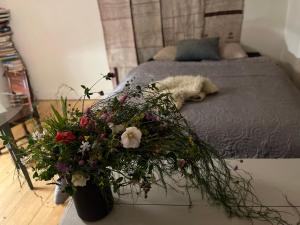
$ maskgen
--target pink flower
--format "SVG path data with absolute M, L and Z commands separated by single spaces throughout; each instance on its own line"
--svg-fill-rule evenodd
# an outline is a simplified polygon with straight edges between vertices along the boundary
M 108 136 L 104 133 L 103 133 L 101 134 L 100 134 L 99 138 L 102 140 L 106 138 Z
M 128 95 L 126 94 L 124 95 L 119 97 L 119 102 L 122 104 L 124 104 L 126 101 L 128 97 Z
M 92 111 L 90 107 L 88 107 L 85 112 L 87 115 L 90 115 Z
M 112 115 L 110 113 L 106 112 L 104 112 L 100 117 L 101 119 L 108 123 L 109 121 L 110 123 L 112 119 Z
M 85 161 L 83 160 L 81 160 L 77 163 L 81 166 L 83 166 L 85 163 Z
M 85 115 L 81 117 L 80 120 L 80 127 L 85 128 L 87 127 L 90 121 L 90 119 Z
M 187 162 L 183 159 L 179 159 L 181 160 L 178 160 L 178 164 L 179 168 L 183 169 L 186 163 Z
M 57 142 L 64 142 L 62 143 L 67 144 L 75 140 L 76 138 L 76 136 L 70 131 L 65 131 L 61 132 L 57 132 L 56 137 L 55 137 Z
M 145 113 L 145 114 L 144 118 L 149 121 L 158 121 L 159 119 L 157 116 L 151 113 Z

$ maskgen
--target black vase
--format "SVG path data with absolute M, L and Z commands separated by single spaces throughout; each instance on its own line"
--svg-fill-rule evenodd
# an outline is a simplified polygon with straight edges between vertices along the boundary
M 74 203 L 78 214 L 81 219 L 85 221 L 96 221 L 101 219 L 108 215 L 112 209 L 113 205 L 113 199 L 112 192 L 110 186 L 105 187 L 101 188 L 91 181 L 88 181 L 86 186 L 82 187 L 77 187 L 77 189 L 73 196 Z

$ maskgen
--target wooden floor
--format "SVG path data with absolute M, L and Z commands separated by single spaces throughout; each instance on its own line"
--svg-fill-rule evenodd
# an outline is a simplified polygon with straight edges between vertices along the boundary
M 22 177 L 18 180 L 17 172 L 11 159 L 9 154 L 6 150 L 2 150 L 2 154 L 0 154 L 0 225 L 54 225 L 58 224 L 64 211 L 64 205 L 56 206 L 53 202 L 53 195 L 54 185 L 48 185 L 44 182 L 33 180 L 34 190 L 30 190 Z M 53 101 L 40 101 L 38 107 L 42 119 L 49 115 L 50 109 L 50 104 L 59 105 Z M 20 125 L 12 129 L 15 137 L 19 137 L 23 135 L 23 131 Z M 27 124 L 30 130 L 34 130 L 34 125 L 32 121 L 28 121 Z M 86 105 L 88 106 L 92 104 L 92 101 L 88 101 Z

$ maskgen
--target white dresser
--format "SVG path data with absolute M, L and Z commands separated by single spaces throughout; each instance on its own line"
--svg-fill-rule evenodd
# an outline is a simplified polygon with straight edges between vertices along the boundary
M 105 218 L 97 222 L 89 223 L 83 221 L 77 216 L 76 209 L 71 201 L 68 206 L 62 219 L 60 225 L 82 225 L 86 224 L 105 225 L 245 225 L 251 224 L 249 221 L 235 218 L 228 218 L 221 208 L 208 205 L 207 200 L 202 200 L 200 192 L 192 192 L 193 207 L 189 209 L 187 197 L 179 193 L 173 191 L 169 191 L 166 197 L 164 190 L 153 188 L 149 193 L 148 199 L 141 198 L 134 202 L 132 198 L 128 196 L 116 201 L 113 211 Z M 237 160 L 232 160 L 231 163 L 250 172 L 254 179 L 254 184 L 257 194 L 266 205 L 273 206 L 278 209 L 296 214 L 293 209 L 289 208 L 284 196 L 285 194 L 291 202 L 300 210 L 300 159 L 248 159 L 241 163 Z M 283 215 L 292 224 L 296 224 L 299 219 L 297 216 Z M 270 224 L 265 222 L 256 222 L 253 224 Z

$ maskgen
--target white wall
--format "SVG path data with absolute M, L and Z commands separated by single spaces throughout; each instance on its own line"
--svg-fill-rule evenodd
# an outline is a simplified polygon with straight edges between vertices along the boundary
M 285 40 L 287 44 L 287 50 L 298 58 L 300 58 L 300 14 L 299 16 L 300 10 L 300 1 L 298 0 L 289 0 L 289 4 L 288 5 L 286 22 L 285 27 Z
M 278 60 L 280 59 L 285 44 L 284 35 L 284 31 L 288 4 L 288 0 L 245 0 L 244 17 L 243 24 L 241 41 L 244 46 L 250 50 L 255 50 Z
M 269 56 L 282 64 L 289 73 L 289 74 L 296 84 L 300 89 L 300 13 L 300 0 L 245 0 L 245 9 L 241 41 L 244 46 L 249 50 L 258 51 L 265 55 Z
M 285 49 L 282 55 L 281 61 L 285 63 L 286 68 L 290 71 L 292 78 L 298 86 L 300 89 L 300 22 L 299 24 L 300 18 L 300 1 L 298 0 L 289 0 L 288 8 L 287 11 L 287 15 L 284 33 L 285 41 L 286 44 Z
M 29 71 L 34 91 L 38 99 L 50 99 L 55 98 L 59 85 L 66 84 L 74 88 L 77 92 L 81 92 L 80 84 L 91 84 L 96 80 L 100 73 L 107 73 L 109 69 L 107 61 L 102 29 L 98 7 L 97 0 L 61 0 L 57 1 L 49 0 L 28 0 L 24 1 L 16 0 L 0 0 L 0 6 L 10 9 L 12 18 L 11 25 L 14 32 L 14 40 L 17 47 L 23 57 Z M 111 81 L 97 86 L 97 89 L 103 88 L 106 92 L 112 89 Z M 77 98 L 77 95 L 68 93 L 70 98 Z M 67 93 L 66 88 L 64 93 Z

